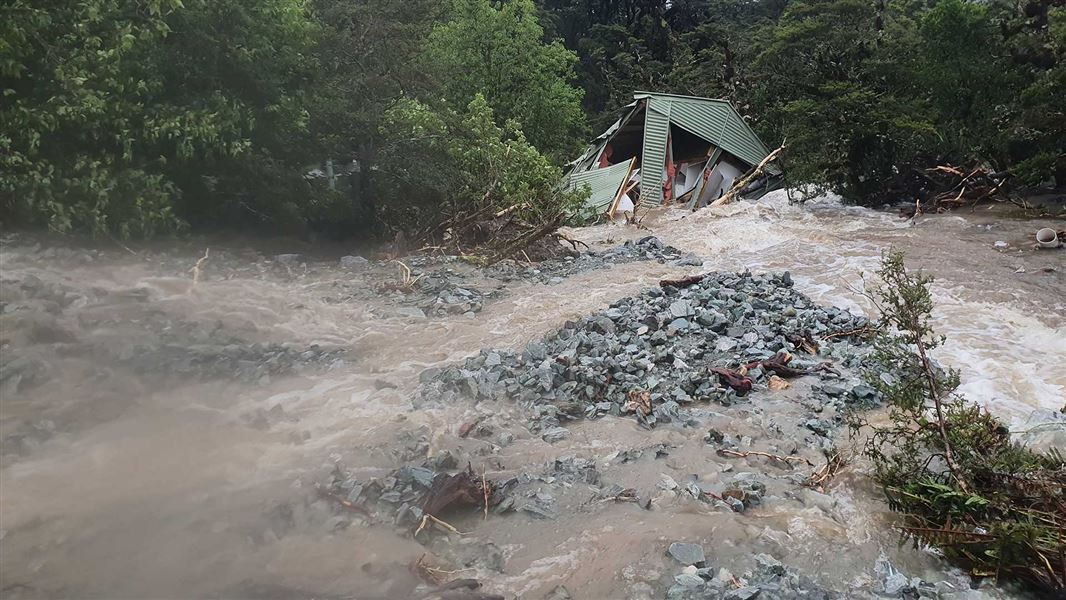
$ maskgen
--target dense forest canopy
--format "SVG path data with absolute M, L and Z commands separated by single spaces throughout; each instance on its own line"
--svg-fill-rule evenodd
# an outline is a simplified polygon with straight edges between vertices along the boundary
M 460 212 L 518 205 L 530 220 L 545 220 L 577 200 L 557 190 L 564 164 L 640 90 L 728 98 L 771 146 L 788 139 L 785 164 L 790 184 L 812 183 L 858 202 L 900 201 L 921 169 L 938 164 L 987 164 L 1021 186 L 1066 183 L 1066 0 L 505 0 L 86 0 L 77 3 L 13 0 L 0 9 L 0 200 L 3 222 L 44 225 L 53 229 L 140 237 L 211 225 L 296 233 L 314 229 L 340 235 L 416 234 Z

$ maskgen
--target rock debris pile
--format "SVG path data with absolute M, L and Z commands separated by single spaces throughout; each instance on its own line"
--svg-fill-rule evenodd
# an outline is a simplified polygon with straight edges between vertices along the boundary
M 665 245 L 656 236 L 648 236 L 636 241 L 630 240 L 617 247 L 602 251 L 589 251 L 570 256 L 546 260 L 531 266 L 523 266 L 512 260 L 501 261 L 485 269 L 486 275 L 503 281 L 530 280 L 548 284 L 561 283 L 563 279 L 585 271 L 607 268 L 611 265 L 642 261 L 656 261 L 660 262 L 675 261 L 680 265 L 700 266 L 702 261 L 671 246 Z
M 748 600 L 767 598 L 778 600 L 818 599 L 823 600 L 857 597 L 886 598 L 940 598 L 943 591 L 953 588 L 942 583 L 938 585 L 915 577 L 909 577 L 899 571 L 883 556 L 876 563 L 874 570 L 877 581 L 868 588 L 847 592 L 825 589 L 807 576 L 785 565 L 769 554 L 762 553 L 752 556 L 752 567 L 741 574 L 735 574 L 724 568 L 714 568 L 705 556 L 703 547 L 695 543 L 675 542 L 668 546 L 665 555 L 673 560 L 674 564 L 684 566 L 673 578 L 673 584 L 666 590 L 666 600 Z
M 793 289 L 789 273 L 755 275 L 747 273 L 710 273 L 695 283 L 681 288 L 667 285 L 613 303 L 609 309 L 570 323 L 542 340 L 529 343 L 522 353 L 486 349 L 461 364 L 422 373 L 421 400 L 441 399 L 446 402 L 466 397 L 484 400 L 515 399 L 533 406 L 537 419 L 534 426 L 548 442 L 566 438 L 566 430 L 559 425 L 567 420 L 633 413 L 646 426 L 672 422 L 686 423 L 682 407 L 697 402 L 715 402 L 728 407 L 747 391 L 731 383 L 718 372 L 734 369 L 737 377 L 750 379 L 746 386 L 768 384 L 771 373 L 760 363 L 775 357 L 796 355 L 787 367 L 808 374 L 818 373 L 824 383 L 814 386 L 815 397 L 824 404 L 876 403 L 877 391 L 820 362 L 835 358 L 836 366 L 851 369 L 862 368 L 871 348 L 850 334 L 866 330 L 870 324 L 866 318 L 834 307 L 821 307 Z M 812 431 L 823 427 L 822 423 L 810 423 Z
M 419 279 L 418 285 L 420 294 L 425 298 L 417 304 L 426 316 L 441 317 L 458 314 L 465 314 L 470 316 L 481 311 L 486 301 L 502 295 L 498 290 L 484 291 L 473 288 L 464 279 L 447 269 L 428 273 Z
M 456 315 L 472 317 L 481 311 L 486 303 L 506 295 L 505 284 L 516 281 L 528 281 L 545 284 L 558 284 L 568 277 L 587 271 L 607 268 L 614 264 L 653 260 L 660 262 L 674 261 L 679 265 L 701 265 L 703 261 L 665 244 L 652 235 L 636 241 L 630 240 L 619 246 L 604 251 L 591 251 L 554 257 L 529 265 L 512 260 L 505 260 L 483 268 L 462 262 L 458 257 L 410 257 L 396 261 L 372 262 L 352 256 L 341 257 L 340 268 L 360 275 L 359 283 L 364 280 L 371 285 L 357 285 L 353 282 L 338 282 L 341 293 L 330 299 L 335 302 L 348 302 L 354 299 L 386 298 L 400 306 L 399 314 L 416 318 L 438 318 Z M 295 259 L 282 260 L 275 256 L 274 263 L 281 266 L 303 264 Z

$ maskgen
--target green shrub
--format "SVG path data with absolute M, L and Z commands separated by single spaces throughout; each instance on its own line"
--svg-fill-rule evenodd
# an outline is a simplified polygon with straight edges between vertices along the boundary
M 927 353 L 944 341 L 929 325 L 933 303 L 928 288 L 933 278 L 906 270 L 902 253 L 894 251 L 885 256 L 879 273 L 881 284 L 870 292 L 883 317 L 875 358 L 879 367 L 870 373 L 870 383 L 882 391 L 889 409 L 889 424 L 873 426 L 865 454 L 873 461 L 875 477 L 882 486 L 892 509 L 904 514 L 903 535 L 938 547 L 948 559 L 970 570 L 974 576 L 1019 580 L 1039 590 L 1060 592 L 1066 588 L 1066 465 L 1060 453 L 1038 454 L 1012 442 L 1008 429 L 993 416 L 954 393 L 959 383 L 958 372 L 939 369 Z
M 560 191 L 561 171 L 528 142 L 516 122 L 508 121 L 501 127 L 496 124 L 492 109 L 479 93 L 462 112 L 443 107 L 434 108 L 413 99 L 403 100 L 387 112 L 384 124 L 393 143 L 382 149 L 381 173 L 374 179 L 382 184 L 378 197 L 387 198 L 380 206 L 383 221 L 395 224 L 409 234 L 417 234 L 465 215 L 480 215 L 483 219 L 498 211 L 517 206 L 513 213 L 518 219 L 531 224 L 545 223 L 575 208 L 581 200 L 580 195 Z

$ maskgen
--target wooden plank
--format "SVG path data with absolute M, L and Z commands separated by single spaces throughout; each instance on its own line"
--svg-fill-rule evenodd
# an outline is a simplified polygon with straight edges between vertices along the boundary
M 625 176 L 622 181 L 616 194 L 606 214 L 608 219 L 612 219 L 622 196 L 625 192 L 634 168 L 636 160 L 635 157 L 630 159 L 630 163 Z

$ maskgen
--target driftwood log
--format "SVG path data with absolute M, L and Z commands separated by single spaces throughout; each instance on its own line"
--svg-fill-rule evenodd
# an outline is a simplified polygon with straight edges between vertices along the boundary
M 734 201 L 745 188 L 753 181 L 762 175 L 767 165 L 778 157 L 781 152 L 785 149 L 785 145 L 783 144 L 770 153 L 755 167 L 740 179 L 733 184 L 728 191 L 719 198 L 710 203 L 709 206 L 720 206 Z
M 706 274 L 702 274 L 698 275 L 694 275 L 676 279 L 664 279 L 659 282 L 660 287 L 664 288 L 668 287 L 683 288 L 699 283 L 705 278 Z
M 476 475 L 468 464 L 468 469 L 452 475 L 438 472 L 422 501 L 421 509 L 423 513 L 439 518 L 444 511 L 456 507 L 480 507 L 485 503 L 486 488 L 491 492 L 493 487 L 491 483 Z

